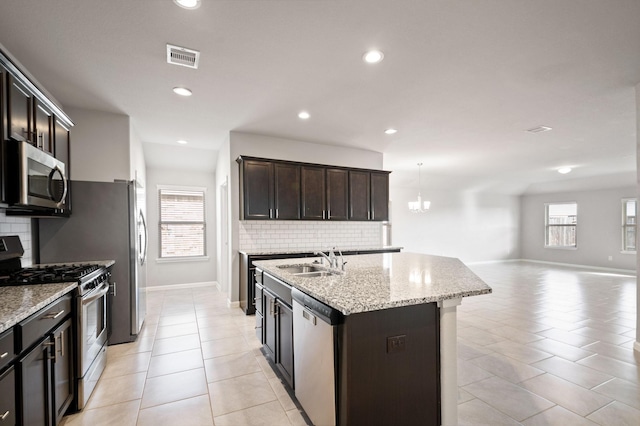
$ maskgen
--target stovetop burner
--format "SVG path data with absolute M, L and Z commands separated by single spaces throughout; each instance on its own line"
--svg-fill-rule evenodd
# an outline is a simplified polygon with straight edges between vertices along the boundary
M 102 268 L 102 266 L 95 264 L 64 264 L 60 265 L 39 266 L 28 268 L 24 268 L 14 271 L 8 272 L 4 271 L 0 277 L 0 286 L 58 283 L 67 282 L 79 282 L 85 277 Z

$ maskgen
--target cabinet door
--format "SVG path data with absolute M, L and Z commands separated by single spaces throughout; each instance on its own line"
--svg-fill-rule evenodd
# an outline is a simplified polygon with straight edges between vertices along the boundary
M 350 205 L 349 220 L 365 221 L 370 220 L 370 172 L 353 171 L 349 171 L 349 195 Z
M 12 426 L 16 424 L 16 397 L 15 374 L 14 369 L 12 366 L 4 373 L 0 375 L 0 425 L 10 425 Z
M 334 220 L 348 220 L 348 188 L 349 176 L 347 170 L 327 168 L 326 172 L 327 182 L 327 219 Z
M 72 320 L 68 319 L 53 332 L 54 346 L 55 353 L 53 358 L 53 375 L 52 379 L 53 387 L 53 404 L 54 410 L 53 415 L 56 420 L 56 424 L 60 423 L 62 418 L 73 399 L 75 390 L 74 384 L 73 363 Z
M 264 337 L 263 346 L 267 355 L 271 358 L 273 362 L 276 362 L 276 319 L 277 315 L 276 304 L 276 299 L 274 295 L 266 289 L 263 289 L 264 313 L 263 335 Z
M 54 136 L 53 140 L 54 146 L 53 153 L 55 158 L 63 162 L 66 167 L 65 171 L 67 178 L 70 178 L 70 145 L 69 128 L 58 120 L 54 118 Z
M 275 197 L 274 201 L 275 211 L 275 219 L 290 220 L 300 219 L 300 166 L 287 164 L 274 163 L 275 190 Z
M 302 213 L 302 219 L 319 220 L 325 219 L 326 215 L 325 184 L 325 169 L 320 167 L 313 167 L 303 166 L 301 170 Z
M 280 301 L 277 302 L 278 318 L 278 365 L 284 377 L 292 388 L 294 386 L 293 379 L 294 368 L 293 349 L 293 313 L 292 309 Z
M 54 137 L 53 122 L 53 114 L 51 110 L 37 100 L 34 100 L 33 104 L 34 106 L 34 113 L 33 130 L 35 139 L 35 143 L 37 147 L 45 151 L 53 154 L 54 150 L 53 137 Z
M 7 77 L 7 129 L 8 137 L 12 138 L 16 140 L 27 141 L 35 145 L 35 141 L 34 130 L 32 124 L 32 115 L 33 97 L 24 85 L 20 84 L 13 76 L 9 75 Z
M 270 162 L 246 160 L 243 163 L 243 180 L 242 184 L 243 188 L 244 219 L 269 219 L 274 217 L 273 195 L 273 184 L 274 180 L 273 173 L 273 164 Z
M 35 347 L 22 358 L 19 361 L 21 392 L 20 398 L 21 404 L 20 414 L 21 424 L 26 425 L 39 425 L 52 426 L 51 415 L 52 411 L 50 383 L 50 374 L 49 347 L 52 342 L 48 337 L 37 343 Z
M 388 203 L 389 199 L 389 175 L 386 173 L 379 173 L 371 172 L 371 220 L 378 221 L 387 221 L 389 217 Z

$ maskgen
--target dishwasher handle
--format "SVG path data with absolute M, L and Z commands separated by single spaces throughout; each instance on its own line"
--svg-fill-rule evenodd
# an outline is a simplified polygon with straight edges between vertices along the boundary
M 302 313 L 302 317 L 306 320 L 310 322 L 315 326 L 317 322 L 317 317 L 310 312 L 309 310 L 305 309 L 303 309 Z

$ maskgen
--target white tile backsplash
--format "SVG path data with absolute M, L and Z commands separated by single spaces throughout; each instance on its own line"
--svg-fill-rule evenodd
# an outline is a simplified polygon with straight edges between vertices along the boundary
M 18 235 L 19 236 L 24 249 L 24 254 L 22 258 L 22 266 L 30 266 L 33 262 L 31 219 L 23 217 L 6 216 L 5 211 L 0 211 L 0 236 Z
M 382 245 L 380 222 L 345 222 L 311 221 L 240 221 L 239 240 L 239 249 L 246 251 L 255 251 L 275 249 L 302 249 L 306 250 L 325 249 L 335 246 L 340 247 L 356 248 L 360 247 L 365 248 L 378 247 Z

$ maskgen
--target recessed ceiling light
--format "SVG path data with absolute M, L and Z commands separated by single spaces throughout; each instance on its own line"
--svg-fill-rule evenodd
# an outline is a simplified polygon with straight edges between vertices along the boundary
M 186 145 L 188 142 L 185 140 L 178 140 L 177 143 L 182 145 Z
M 537 133 L 546 132 L 552 130 L 552 128 L 547 126 L 540 126 L 525 130 L 530 133 Z
M 173 90 L 173 92 L 181 96 L 183 96 L 187 97 L 192 95 L 192 91 L 190 89 L 182 87 L 174 87 Z
M 188 9 L 196 9 L 200 7 L 201 1 L 199 0 L 173 0 L 177 5 L 183 8 Z
M 391 128 L 389 128 L 384 131 L 385 134 L 390 135 L 397 133 L 397 129 Z
M 299 118 L 301 119 L 305 119 L 305 120 L 310 118 L 310 114 L 306 111 L 301 111 L 298 115 Z
M 572 168 L 570 167 L 563 167 L 556 170 L 561 174 L 566 174 L 571 172 L 572 170 Z
M 368 63 L 374 64 L 382 61 L 384 57 L 384 55 L 381 51 L 375 50 L 371 50 L 366 52 L 363 56 L 363 60 Z

